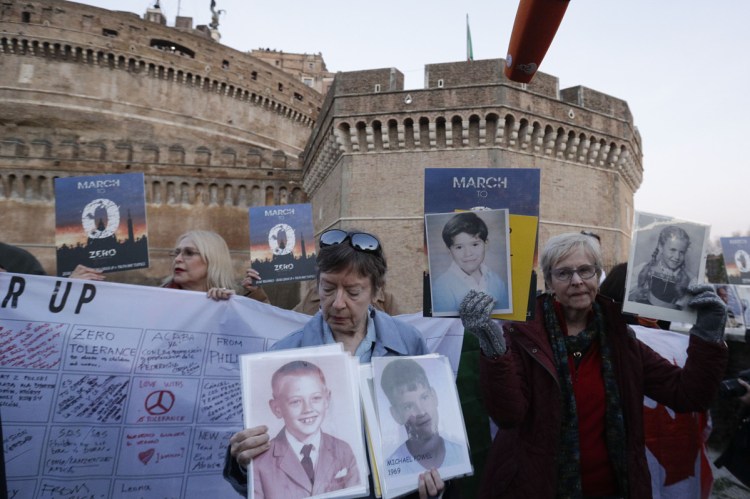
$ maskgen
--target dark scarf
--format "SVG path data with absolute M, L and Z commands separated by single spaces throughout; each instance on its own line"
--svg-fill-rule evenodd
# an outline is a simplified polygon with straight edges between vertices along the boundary
M 605 438 L 609 456 L 613 464 L 618 483 L 618 493 L 627 498 L 628 487 L 625 444 L 626 440 L 624 421 L 610 348 L 604 328 L 604 321 L 600 307 L 595 303 L 593 308 L 594 318 L 581 333 L 575 336 L 566 336 L 563 332 L 555 311 L 554 300 L 551 296 L 546 296 L 543 303 L 544 320 L 556 365 L 561 389 L 562 405 L 562 422 L 560 446 L 558 454 L 558 475 L 557 498 L 582 498 L 578 420 L 576 405 L 570 370 L 568 364 L 568 353 L 581 352 L 581 356 L 574 356 L 574 360 L 577 364 L 588 349 L 594 342 L 599 341 L 606 406 L 605 419 L 606 433 Z

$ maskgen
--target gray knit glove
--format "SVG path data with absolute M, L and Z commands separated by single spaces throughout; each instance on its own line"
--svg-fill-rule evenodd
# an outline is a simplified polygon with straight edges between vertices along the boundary
M 724 302 L 715 292 L 712 285 L 708 284 L 694 284 L 689 286 L 687 290 L 692 296 L 687 303 L 688 306 L 697 310 L 697 317 L 696 322 L 689 332 L 706 341 L 713 342 L 718 342 L 723 340 L 725 326 L 727 315 L 727 308 Z
M 490 315 L 494 305 L 494 298 L 486 293 L 471 290 L 464 298 L 459 307 L 459 314 L 463 325 L 465 329 L 477 337 L 482 351 L 487 357 L 495 357 L 504 354 L 507 350 L 502 330 L 496 321 L 491 319 Z

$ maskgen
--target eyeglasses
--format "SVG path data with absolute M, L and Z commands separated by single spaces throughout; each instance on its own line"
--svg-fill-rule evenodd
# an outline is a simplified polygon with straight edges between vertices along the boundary
M 361 232 L 349 232 L 338 229 L 332 229 L 322 233 L 319 240 L 320 248 L 337 245 L 349 241 L 350 246 L 356 250 L 367 253 L 377 253 L 381 248 L 379 240 L 372 234 Z
M 552 277 L 561 282 L 570 282 L 574 274 L 577 274 L 583 280 L 588 280 L 595 276 L 598 270 L 596 266 L 592 265 L 585 265 L 575 268 L 560 268 L 551 270 Z
M 176 258 L 178 255 L 182 254 L 184 258 L 191 258 L 194 256 L 200 256 L 200 252 L 196 249 L 188 247 L 183 248 L 176 248 L 170 251 L 169 254 L 172 258 Z

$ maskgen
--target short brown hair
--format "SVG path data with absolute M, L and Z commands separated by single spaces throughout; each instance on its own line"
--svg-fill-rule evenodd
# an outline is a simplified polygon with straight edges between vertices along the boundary
M 316 258 L 318 283 L 321 273 L 339 272 L 350 269 L 362 276 L 370 279 L 373 293 L 385 286 L 385 276 L 387 269 L 387 263 L 381 246 L 376 252 L 364 252 L 356 249 L 346 242 L 321 248 Z

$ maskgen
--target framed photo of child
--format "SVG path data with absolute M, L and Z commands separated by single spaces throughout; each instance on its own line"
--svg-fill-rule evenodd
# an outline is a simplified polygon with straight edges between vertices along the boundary
M 623 311 L 650 318 L 675 322 L 694 323 L 697 314 L 686 306 L 690 298 L 687 289 L 689 285 L 704 281 L 707 248 L 710 229 L 709 225 L 681 220 L 666 216 L 640 212 L 636 212 L 630 250 Z
M 416 489 L 419 475 L 433 468 L 438 470 L 443 481 L 458 476 L 473 474 L 473 470 L 468 451 L 468 441 L 453 374 L 448 359 L 440 355 L 430 354 L 421 356 L 403 357 L 383 357 L 373 358 L 373 386 L 375 393 L 377 417 L 380 429 L 380 460 L 378 468 L 384 497 L 395 497 Z
M 271 439 L 269 449 L 253 459 L 248 470 L 249 497 L 270 499 L 334 497 L 339 498 L 358 497 L 368 492 L 368 468 L 365 448 L 362 437 L 362 422 L 359 397 L 358 366 L 347 353 L 328 353 L 315 348 L 304 348 L 291 351 L 268 352 L 241 356 L 241 373 L 245 427 L 266 425 Z
M 512 297 L 508 213 L 507 209 L 490 210 L 466 211 L 445 213 L 425 214 L 425 223 L 428 253 L 432 315 L 436 317 L 457 317 L 460 303 L 470 290 L 482 291 L 494 297 L 493 315 L 513 312 Z

